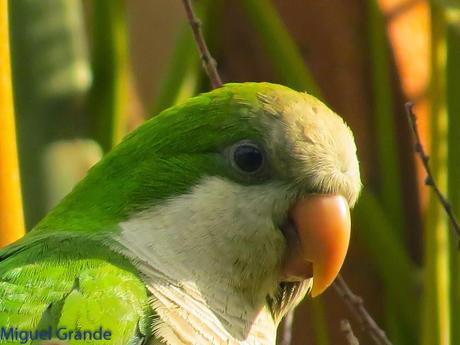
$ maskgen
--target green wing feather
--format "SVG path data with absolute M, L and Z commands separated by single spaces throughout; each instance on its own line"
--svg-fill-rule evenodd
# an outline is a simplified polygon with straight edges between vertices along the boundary
M 64 327 L 68 330 L 96 330 L 100 327 L 111 332 L 111 341 L 103 341 L 104 344 L 141 344 L 149 338 L 150 319 L 147 293 L 144 284 L 131 264 L 122 256 L 111 250 L 101 242 L 83 237 L 67 236 L 63 234 L 34 239 L 33 237 L 0 251 L 0 326 L 7 329 L 11 327 L 26 331 L 45 330 L 52 327 L 54 333 L 59 327 Z M 101 344 L 101 340 L 76 340 L 74 338 L 64 341 L 68 344 Z M 18 342 L 2 339 L 0 344 L 18 344 Z

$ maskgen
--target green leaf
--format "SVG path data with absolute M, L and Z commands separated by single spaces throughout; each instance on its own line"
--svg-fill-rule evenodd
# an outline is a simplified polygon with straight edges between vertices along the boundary
M 124 2 L 120 0 L 100 0 L 91 2 L 93 7 L 93 18 L 91 27 L 92 37 L 92 59 L 93 81 L 90 97 L 90 109 L 94 119 L 94 137 L 100 144 L 105 152 L 109 151 L 113 146 L 119 142 L 126 133 L 126 123 L 128 96 L 128 60 L 129 62 L 126 16 Z
M 450 249 L 449 236 L 445 214 L 441 204 L 434 193 L 430 189 L 429 196 L 427 214 L 425 225 L 424 250 L 424 260 L 425 264 L 424 279 L 422 338 L 423 344 L 450 344 L 450 284 L 449 253 Z M 433 177 L 436 181 L 441 191 L 447 191 L 447 129 L 446 86 L 446 21 L 444 9 L 432 2 L 431 7 L 431 27 L 432 32 L 431 43 L 431 87 L 430 91 L 431 101 L 431 126 L 430 130 L 431 144 L 428 150 Z
M 364 190 L 353 212 L 352 220 L 353 222 L 353 230 L 357 233 L 356 239 L 362 243 L 374 265 L 381 276 L 386 291 L 386 295 L 391 301 L 387 303 L 394 303 L 400 307 L 397 310 L 399 318 L 406 333 L 408 338 L 406 341 L 410 344 L 417 343 L 418 304 L 417 292 L 419 289 L 419 278 L 418 271 L 411 261 L 402 243 L 391 230 L 392 225 L 379 201 L 373 195 Z
M 90 84 L 90 72 L 86 48 L 86 39 L 84 27 L 82 5 L 80 0 L 15 0 L 9 2 L 13 79 L 20 159 L 20 165 L 23 185 L 24 203 L 27 229 L 31 229 L 46 212 L 45 192 L 43 181 L 41 156 L 45 145 L 59 138 L 88 135 L 88 126 L 83 116 L 83 101 Z
M 249 18 L 254 29 L 258 34 L 265 47 L 274 67 L 277 72 L 282 83 L 294 89 L 301 91 L 306 91 L 320 99 L 320 91 L 311 74 L 304 62 L 299 50 L 273 6 L 271 1 L 267 0 L 242 0 L 240 2 Z
M 450 25 L 447 34 L 447 95 L 448 117 L 449 130 L 448 133 L 448 197 L 452 207 L 452 210 L 458 218 L 460 214 L 460 137 L 457 129 L 460 128 L 460 69 L 458 63 L 460 60 L 460 31 L 452 25 Z M 451 233 L 451 299 L 452 306 L 457 306 L 451 309 L 451 314 L 452 343 L 456 345 L 460 343 L 460 313 L 458 306 L 460 306 L 460 253 L 458 249 L 459 238 Z

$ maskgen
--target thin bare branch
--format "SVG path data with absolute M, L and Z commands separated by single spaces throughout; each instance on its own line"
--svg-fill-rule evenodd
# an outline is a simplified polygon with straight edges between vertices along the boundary
M 377 345 L 393 345 L 390 341 L 383 330 L 379 328 L 379 327 L 364 306 L 362 298 L 354 294 L 348 286 L 341 275 L 339 275 L 333 285 L 336 291 L 343 299 L 349 310 L 360 325 L 364 332 L 366 332 Z
M 429 157 L 424 148 L 421 142 L 418 128 L 417 123 L 417 118 L 413 110 L 413 103 L 408 101 L 405 105 L 406 111 L 411 129 L 413 133 L 415 142 L 414 149 L 416 153 L 419 157 L 426 173 L 425 184 L 432 188 L 443 207 L 450 221 L 452 229 L 458 238 L 459 240 L 459 248 L 460 246 L 460 227 L 455 215 L 449 202 L 440 190 L 435 180 L 430 167 L 429 162 Z
M 220 77 L 217 71 L 217 64 L 215 60 L 211 55 L 204 38 L 201 28 L 201 22 L 196 16 L 194 12 L 191 0 L 182 0 L 186 13 L 188 20 L 190 24 L 197 47 L 199 51 L 203 67 L 208 76 L 212 86 L 212 88 L 217 88 L 222 86 L 222 82 Z
M 349 345 L 359 345 L 359 342 L 357 337 L 355 336 L 350 323 L 347 319 L 343 319 L 340 323 L 340 328 L 343 333 L 344 333 L 346 340 Z

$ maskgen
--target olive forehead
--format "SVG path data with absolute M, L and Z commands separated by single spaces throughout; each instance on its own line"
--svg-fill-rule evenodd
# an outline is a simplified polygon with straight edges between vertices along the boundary
M 307 94 L 296 93 L 296 97 L 272 97 L 265 95 L 260 98 L 263 106 L 262 116 L 258 119 L 265 131 L 264 144 L 275 169 L 279 174 L 287 179 L 302 183 L 312 190 L 318 190 L 326 192 L 339 192 L 348 198 L 350 203 L 354 203 L 361 187 L 359 167 L 353 135 L 351 131 L 340 116 L 336 114 L 323 104 Z

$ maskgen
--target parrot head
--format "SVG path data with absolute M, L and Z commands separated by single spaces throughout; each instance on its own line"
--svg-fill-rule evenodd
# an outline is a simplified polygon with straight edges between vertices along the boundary
M 279 85 L 264 83 L 234 83 L 190 99 L 182 104 L 166 110 L 134 131 L 99 163 L 75 189 L 38 227 L 38 231 L 61 228 L 76 232 L 109 233 L 119 246 L 119 250 L 132 258 L 143 275 L 155 300 L 154 304 L 162 320 L 173 320 L 171 305 L 188 311 L 187 322 L 197 318 L 203 308 L 211 310 L 221 324 L 232 324 L 232 317 L 258 319 L 258 310 L 269 310 L 275 324 L 310 291 L 316 297 L 332 283 L 344 260 L 350 236 L 350 208 L 356 203 L 361 187 L 359 168 L 353 135 L 342 119 L 314 97 Z

